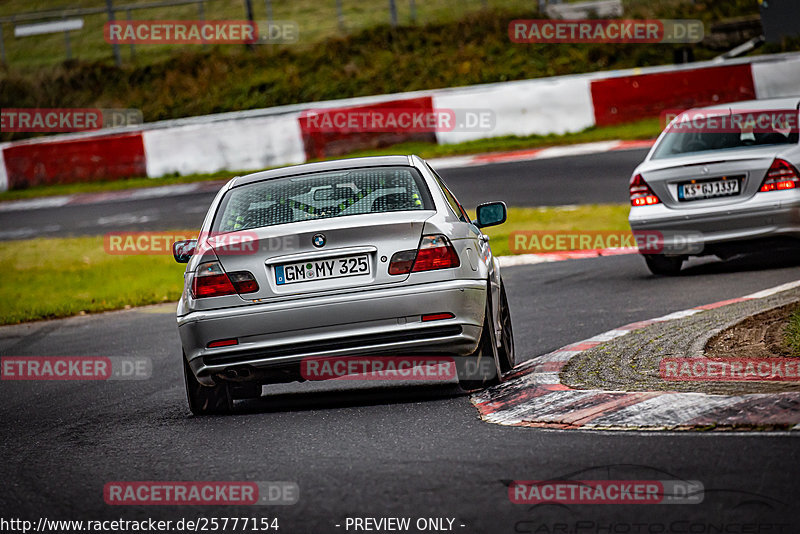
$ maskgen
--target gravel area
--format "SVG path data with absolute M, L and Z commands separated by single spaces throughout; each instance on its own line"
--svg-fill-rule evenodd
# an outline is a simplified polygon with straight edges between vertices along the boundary
M 750 316 L 767 312 L 761 319 L 778 317 L 780 313 L 770 311 L 800 301 L 800 287 L 765 298 L 740 302 L 705 311 L 680 319 L 654 324 L 597 346 L 572 358 L 560 373 L 560 382 L 574 389 L 599 389 L 617 391 L 661 391 L 698 392 L 712 394 L 737 394 L 800 391 L 800 382 L 772 382 L 668 381 L 661 378 L 658 368 L 662 358 L 689 358 L 706 356 L 739 358 L 744 357 L 784 357 L 790 355 L 779 349 L 775 342 L 775 329 L 766 324 L 762 330 L 766 339 L 757 340 L 759 319 Z M 753 344 L 748 350 L 740 337 L 752 337 Z M 715 341 L 709 345 L 710 353 L 706 355 L 706 346 L 713 337 Z M 730 348 L 730 356 L 724 354 Z

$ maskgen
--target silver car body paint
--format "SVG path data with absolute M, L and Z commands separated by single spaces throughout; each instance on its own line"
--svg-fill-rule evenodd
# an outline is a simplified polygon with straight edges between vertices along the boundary
M 177 308 L 178 328 L 185 355 L 200 383 L 210 385 L 229 368 L 245 366 L 261 370 L 299 362 L 302 358 L 316 356 L 435 354 L 462 356 L 472 354 L 478 345 L 484 319 L 487 286 L 491 287 L 494 324 L 499 325 L 498 309 L 500 281 L 499 264 L 489 248 L 488 240 L 476 226 L 454 212 L 429 165 L 416 156 L 384 156 L 308 164 L 262 172 L 232 179 L 214 198 L 199 234 L 208 236 L 216 213 L 226 194 L 237 187 L 259 181 L 323 171 L 388 166 L 409 166 L 419 170 L 430 193 L 434 209 L 372 213 L 304 221 L 257 228 L 248 231 L 261 245 L 255 254 L 218 255 L 209 251 L 196 253 L 187 264 L 183 294 Z M 367 254 L 371 274 L 277 286 L 274 265 L 351 254 Z M 445 234 L 460 257 L 460 267 L 399 275 L 388 275 L 389 260 L 395 252 L 417 248 L 423 234 Z M 261 288 L 257 293 L 194 299 L 189 288 L 198 264 L 219 258 L 226 272 L 245 270 L 252 272 Z M 455 318 L 422 323 L 421 315 L 450 311 Z M 237 337 L 238 345 L 206 348 L 210 341 Z M 323 247 L 313 245 L 316 234 L 324 234 L 326 241 Z

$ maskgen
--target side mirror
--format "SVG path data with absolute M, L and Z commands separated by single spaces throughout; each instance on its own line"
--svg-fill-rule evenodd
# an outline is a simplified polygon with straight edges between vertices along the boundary
M 173 255 L 176 262 L 181 263 L 188 263 L 196 248 L 197 243 L 197 239 L 191 239 L 189 240 L 185 240 L 174 242 L 172 246 Z
M 482 203 L 477 207 L 476 212 L 477 220 L 472 222 L 479 228 L 502 224 L 507 220 L 507 209 L 505 203 L 501 201 Z

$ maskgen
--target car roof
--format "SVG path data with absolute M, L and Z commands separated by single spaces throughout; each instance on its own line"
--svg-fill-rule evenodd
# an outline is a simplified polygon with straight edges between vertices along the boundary
M 259 172 L 233 178 L 229 183 L 228 188 L 235 187 L 250 183 L 272 179 L 318 172 L 384 166 L 411 166 L 412 157 L 404 155 L 392 155 L 390 156 L 379 156 L 342 159 L 322 162 L 302 164 Z
M 800 96 L 795 97 L 771 98 L 770 99 L 752 100 L 724 103 L 721 103 L 704 107 L 692 108 L 692 111 L 719 110 L 721 109 L 762 111 L 767 110 L 778 110 L 797 109 L 800 104 Z

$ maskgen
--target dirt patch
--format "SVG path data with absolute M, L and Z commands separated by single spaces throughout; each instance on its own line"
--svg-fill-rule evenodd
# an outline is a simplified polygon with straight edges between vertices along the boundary
M 796 302 L 749 317 L 737 324 L 717 334 L 708 341 L 705 348 L 705 355 L 709 358 L 717 359 L 738 358 L 761 358 L 790 357 L 794 356 L 791 348 L 786 341 L 786 328 L 790 315 L 800 308 L 800 302 Z

